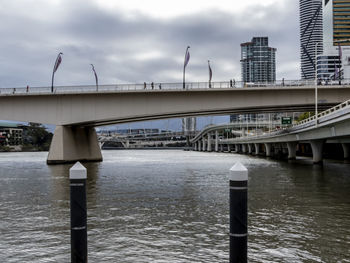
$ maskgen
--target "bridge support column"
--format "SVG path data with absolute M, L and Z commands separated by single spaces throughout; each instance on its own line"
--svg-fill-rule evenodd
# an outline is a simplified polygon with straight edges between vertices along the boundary
M 52 164 L 73 163 L 77 161 L 101 161 L 103 160 L 100 147 L 99 146 L 96 133 L 95 128 L 91 127 L 62 126 L 56 126 L 56 128 L 52 140 L 47 160 L 47 164 Z
M 266 152 L 266 157 L 271 157 L 271 150 L 272 146 L 271 143 L 264 143 L 265 148 Z
M 212 151 L 211 137 L 212 135 L 213 134 L 209 133 L 208 133 L 207 137 L 208 135 L 208 140 L 207 151 L 210 152 Z
M 194 151 L 197 151 L 198 149 L 198 142 L 195 142 L 194 145 Z
M 242 144 L 242 153 L 246 153 L 247 151 L 247 145 L 246 144 Z
M 223 152 L 223 144 L 221 144 L 220 147 L 220 152 Z
M 235 144 L 235 153 L 239 153 L 240 149 L 240 148 L 239 144 Z
M 296 158 L 296 150 L 297 142 L 287 142 L 288 154 L 288 159 L 291 160 L 295 160 Z
M 252 154 L 252 146 L 249 142 L 249 144 L 247 144 L 248 148 L 248 153 L 251 154 Z
M 202 151 L 206 151 L 206 142 L 204 136 L 202 139 Z
M 227 152 L 231 152 L 231 145 L 229 144 L 227 144 Z
M 324 140 L 314 140 L 310 141 L 311 146 L 313 155 L 313 163 L 316 164 L 322 163 L 323 159 L 322 158 L 322 154 L 323 150 Z
M 202 151 L 202 146 L 201 148 L 202 144 L 201 146 L 201 140 L 198 140 L 197 144 L 198 142 L 198 151 Z
M 342 143 L 342 146 L 344 154 L 344 159 L 349 159 L 350 157 L 350 144 L 344 143 Z
M 215 134 L 215 150 L 217 153 L 219 149 L 218 148 L 218 143 L 219 135 L 218 137 L 218 132 L 216 129 Z
M 255 148 L 255 155 L 259 155 L 259 144 L 257 143 L 254 144 Z
M 241 132 L 241 136 L 244 137 L 245 137 L 245 129 L 246 128 L 242 127 Z

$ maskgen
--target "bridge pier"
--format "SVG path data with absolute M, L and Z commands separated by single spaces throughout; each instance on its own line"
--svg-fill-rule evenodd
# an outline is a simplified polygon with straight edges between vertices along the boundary
M 198 142 L 198 151 L 202 151 L 202 149 L 201 140 L 198 140 L 197 144 Z
M 242 144 L 242 153 L 246 153 L 247 151 L 247 145 L 246 144 Z
M 218 137 L 218 132 L 216 129 L 215 134 L 215 151 L 218 152 L 219 148 L 218 147 L 218 143 L 219 135 Z
M 297 142 L 287 142 L 288 154 L 288 159 L 291 160 L 295 160 L 296 158 L 296 150 Z
M 350 157 L 350 144 L 346 143 L 342 143 L 342 146 L 344 155 L 344 159 L 349 159 Z
M 257 143 L 254 144 L 255 148 L 255 155 L 259 155 L 259 144 Z
M 265 148 L 266 152 L 266 157 L 271 157 L 271 150 L 272 146 L 271 143 L 264 143 Z
M 204 137 L 202 139 L 202 151 L 206 151 L 206 141 Z
M 211 133 L 208 133 L 207 138 L 208 138 L 207 141 L 208 139 L 207 151 L 210 152 L 212 151 L 211 137 Z
M 95 161 L 98 162 L 103 160 L 97 137 L 96 130 L 92 127 L 63 126 L 56 126 L 56 128 L 52 140 L 47 160 L 47 164 L 54 164 L 73 163 L 78 161 L 83 162 L 91 162 Z
M 221 152 L 225 151 L 223 149 L 223 144 L 221 144 L 220 147 L 220 152 Z
M 235 153 L 239 153 L 241 149 L 239 144 L 235 144 Z
M 248 153 L 251 154 L 252 154 L 252 144 L 249 143 L 247 144 L 248 148 Z
M 231 145 L 229 144 L 227 144 L 227 152 L 229 152 L 230 154 L 231 150 Z
M 310 141 L 311 146 L 313 155 L 313 163 L 316 164 L 322 163 L 323 159 L 322 160 L 322 156 L 324 141 L 323 139 L 318 139 L 320 140 L 314 140 Z
M 194 145 L 194 151 L 197 151 L 198 149 L 198 142 L 195 142 Z

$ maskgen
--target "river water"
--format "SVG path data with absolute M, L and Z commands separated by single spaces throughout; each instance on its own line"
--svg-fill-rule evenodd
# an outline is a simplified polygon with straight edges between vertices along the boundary
M 104 162 L 84 164 L 88 170 L 87 198 L 88 202 L 88 238 L 89 262 L 165 262 L 228 262 L 229 248 L 229 227 L 228 184 L 230 167 L 239 160 L 249 169 L 248 220 L 249 225 L 248 252 L 249 262 L 350 262 L 350 163 L 326 161 L 323 166 L 313 166 L 308 158 L 294 162 L 284 162 L 249 156 L 224 153 L 187 152 L 180 150 L 120 150 L 103 152 Z M 0 153 L 0 262 L 70 262 L 69 169 L 71 165 L 46 166 L 47 153 Z

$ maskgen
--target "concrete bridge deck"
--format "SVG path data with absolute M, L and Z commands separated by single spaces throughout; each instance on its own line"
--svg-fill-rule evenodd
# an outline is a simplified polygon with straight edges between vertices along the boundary
M 308 83 L 297 82 L 286 85 L 287 81 L 282 85 L 265 83 L 249 86 L 245 88 L 231 87 L 229 82 L 213 82 L 210 89 L 208 83 L 186 83 L 186 89 L 182 89 L 182 83 L 162 84 L 161 88 L 155 84 L 151 87 L 148 83 L 145 90 L 143 84 L 131 85 L 113 85 L 99 86 L 98 91 L 96 86 L 58 87 L 52 94 L 48 87 L 38 88 L 29 88 L 28 93 L 26 88 L 0 89 L 0 119 L 27 122 L 34 122 L 57 125 L 47 162 L 65 162 L 101 160 L 102 156 L 100 152 L 94 127 L 99 126 L 120 123 L 182 117 L 264 112 L 299 111 L 312 111 L 315 103 L 315 87 Z M 318 103 L 320 109 L 325 109 L 344 101 L 350 97 L 350 86 L 346 85 L 339 86 L 318 86 Z
M 222 129 L 222 126 L 212 127 L 202 131 L 200 135 L 195 137 L 192 141 L 195 145 L 196 150 L 202 150 L 202 145 L 207 145 L 207 150 L 211 149 L 207 143 L 215 143 L 215 150 L 217 151 L 219 145 L 233 145 L 236 151 L 240 150 L 251 153 L 255 147 L 255 153 L 258 154 L 260 149 L 259 145 L 264 145 L 267 157 L 270 155 L 272 145 L 281 144 L 286 144 L 288 151 L 288 155 L 290 159 L 295 158 L 297 143 L 310 143 L 313 151 L 313 162 L 317 163 L 322 161 L 322 151 L 324 143 L 329 142 L 333 142 L 341 143 L 344 151 L 344 158 L 349 158 L 350 148 L 350 99 L 336 106 L 318 114 L 318 116 L 314 116 L 286 129 L 281 129 L 260 135 L 250 136 L 245 136 L 229 139 L 219 139 L 217 131 Z M 215 130 L 215 139 L 211 138 L 208 134 L 213 133 Z

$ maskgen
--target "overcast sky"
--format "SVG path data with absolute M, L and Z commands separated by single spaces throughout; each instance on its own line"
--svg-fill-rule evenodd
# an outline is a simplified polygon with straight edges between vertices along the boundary
M 0 87 L 41 86 L 50 86 L 53 65 L 59 51 L 64 53 L 62 63 L 55 76 L 56 85 L 94 84 L 94 77 L 91 70 L 90 63 L 94 64 L 101 84 L 157 82 L 181 82 L 184 56 L 187 45 L 191 46 L 190 50 L 191 58 L 186 71 L 186 80 L 191 81 L 207 81 L 208 77 L 207 59 L 210 59 L 213 72 L 213 81 L 226 81 L 232 78 L 240 80 L 240 43 L 250 41 L 253 36 L 269 36 L 269 46 L 277 48 L 277 79 L 298 79 L 300 75 L 299 70 L 299 25 L 298 0 L 207 0 L 180 0 L 174 1 L 162 0 L 4 0 L 0 2 Z

